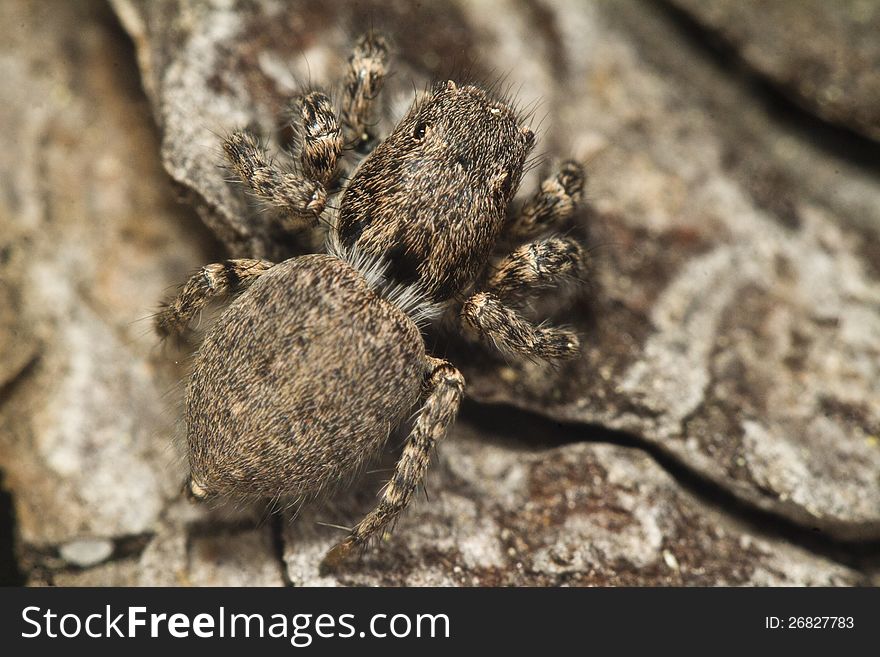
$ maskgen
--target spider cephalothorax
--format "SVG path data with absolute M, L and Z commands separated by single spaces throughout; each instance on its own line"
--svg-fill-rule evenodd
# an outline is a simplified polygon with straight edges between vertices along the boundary
M 215 296 L 237 295 L 208 333 L 195 358 L 186 397 L 187 435 L 191 476 L 186 490 L 197 499 L 217 494 L 306 500 L 351 476 L 382 447 L 390 432 L 417 409 L 408 440 L 379 503 L 324 560 L 330 566 L 392 524 L 423 480 L 431 451 L 456 416 L 464 388 L 463 377 L 451 363 L 428 355 L 418 324 L 443 312 L 457 309 L 461 325 L 504 352 L 548 360 L 577 355 L 578 338 L 566 329 L 529 323 L 516 309 L 532 292 L 583 273 L 583 250 L 577 241 L 559 236 L 536 239 L 573 213 L 583 185 L 583 171 L 575 162 L 566 162 L 517 213 L 508 213 L 535 137 L 513 109 L 479 87 L 447 82 L 417 100 L 395 129 L 362 161 L 342 190 L 339 211 L 329 219 L 328 253 L 300 256 L 278 263 L 243 258 L 205 266 L 157 316 L 157 330 L 163 337 L 184 334 L 191 319 Z M 235 132 L 223 145 L 231 168 L 258 199 L 279 209 L 279 219 L 288 227 L 317 223 L 339 181 L 339 164 L 345 144 L 365 150 L 377 140 L 367 132 L 373 99 L 381 86 L 388 49 L 380 37 L 363 37 L 350 58 L 340 123 L 326 94 L 314 91 L 298 100 L 302 142 L 298 168 L 280 169 L 250 132 Z M 500 242 L 522 244 L 498 259 L 491 258 Z
M 473 281 L 499 237 L 511 197 L 519 185 L 525 161 L 535 139 L 529 128 L 520 127 L 513 111 L 474 86 L 458 87 L 451 82 L 438 87 L 430 96 L 414 105 L 404 119 L 359 167 L 343 195 L 337 226 L 341 244 L 384 258 L 389 263 L 389 274 L 403 284 L 418 283 L 434 301 L 444 301 Z

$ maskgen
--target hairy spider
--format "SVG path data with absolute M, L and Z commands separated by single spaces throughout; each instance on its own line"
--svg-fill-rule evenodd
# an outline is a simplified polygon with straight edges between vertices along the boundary
M 431 451 L 456 416 L 465 383 L 454 364 L 427 354 L 419 325 L 453 309 L 465 327 L 504 352 L 549 360 L 574 357 L 580 348 L 577 336 L 569 330 L 528 322 L 516 309 L 530 293 L 584 273 L 584 251 L 577 241 L 564 237 L 535 238 L 551 230 L 574 212 L 584 181 L 582 168 L 567 161 L 516 214 L 507 215 L 535 137 L 510 105 L 477 86 L 458 86 L 450 80 L 418 98 L 394 130 L 363 159 L 343 188 L 339 210 L 328 220 L 327 253 L 298 256 L 279 263 L 253 259 L 230 260 L 202 267 L 156 317 L 160 336 L 179 336 L 213 297 L 237 294 L 207 335 L 196 356 L 185 399 L 190 471 L 187 492 L 198 499 L 217 494 L 307 499 L 352 476 L 383 446 L 391 432 L 416 409 L 408 440 L 377 506 L 324 559 L 325 568 L 336 565 L 351 551 L 393 524 L 425 477 Z M 369 133 L 370 113 L 385 76 L 388 48 L 379 35 L 362 37 L 350 58 L 340 122 L 327 95 L 314 91 L 298 100 L 303 140 L 298 165 L 284 169 L 274 163 L 258 140 L 245 130 L 227 137 L 223 147 L 231 168 L 256 197 L 276 208 L 288 227 L 317 224 L 338 181 L 341 155 L 346 145 L 366 151 L 377 139 Z M 490 265 L 497 244 L 522 243 Z

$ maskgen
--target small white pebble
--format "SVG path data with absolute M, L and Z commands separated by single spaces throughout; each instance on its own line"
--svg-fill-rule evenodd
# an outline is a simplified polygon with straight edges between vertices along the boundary
M 74 540 L 60 547 L 60 556 L 67 562 L 80 567 L 88 567 L 93 566 L 107 559 L 113 553 L 114 547 L 111 541 L 103 539 L 98 539 L 89 538 Z

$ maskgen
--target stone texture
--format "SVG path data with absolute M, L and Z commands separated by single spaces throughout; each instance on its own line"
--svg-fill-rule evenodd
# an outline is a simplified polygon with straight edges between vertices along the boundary
M 0 363 L 4 387 L 0 409 L 0 467 L 14 496 L 19 540 L 26 550 L 89 541 L 103 542 L 151 531 L 167 501 L 175 497 L 184 473 L 171 443 L 175 423 L 166 406 L 183 371 L 158 349 L 148 320 L 159 298 L 189 270 L 194 257 L 207 257 L 206 237 L 178 204 L 155 155 L 157 144 L 148 108 L 139 89 L 134 68 L 118 65 L 132 58 L 126 42 L 113 31 L 114 17 L 99 3 L 10 3 L 0 7 L 2 30 L 0 121 L 11 148 L 0 149 L 0 279 L 8 305 L 0 304 Z
M 216 167 L 216 133 L 247 123 L 270 136 L 278 133 L 275 118 L 299 79 L 336 80 L 350 39 L 344 29 L 367 11 L 399 43 L 398 74 L 388 91 L 392 111 L 406 104 L 411 77 L 420 86 L 428 75 L 443 75 L 455 60 L 476 56 L 476 77 L 517 64 L 512 81 L 524 106 L 541 99 L 546 116 L 539 146 L 552 156 L 573 153 L 589 161 L 591 210 L 582 215 L 592 249 L 595 273 L 584 297 L 562 306 L 557 317 L 579 328 L 586 346 L 583 360 L 558 368 L 503 361 L 464 347 L 457 354 L 476 399 L 514 404 L 558 419 L 595 423 L 636 434 L 753 505 L 846 540 L 880 538 L 880 353 L 880 262 L 876 248 L 880 201 L 876 171 L 822 145 L 822 140 L 780 120 L 731 77 L 688 47 L 664 11 L 638 2 L 450 3 L 440 16 L 427 6 L 404 12 L 400 3 L 339 4 L 318 12 L 315 4 L 225 3 L 173 11 L 175 4 L 117 0 L 114 5 L 137 45 L 145 83 L 163 131 L 163 161 L 171 176 L 191 191 L 205 220 L 234 252 L 268 253 L 288 246 L 271 240 L 265 225 L 243 222 L 242 200 Z M 431 25 L 430 38 L 413 48 L 412 33 Z
M 220 518 L 203 518 L 197 522 L 191 517 L 188 522 L 173 522 L 160 527 L 141 555 L 136 575 L 130 584 L 141 586 L 280 586 L 284 584 L 281 567 L 274 544 L 270 525 L 256 525 L 252 522 L 234 523 L 223 522 Z
M 733 522 L 680 488 L 678 483 L 641 450 L 604 444 L 577 443 L 549 449 L 538 449 L 460 422 L 446 441 L 429 481 L 427 498 L 421 495 L 390 538 L 336 577 L 319 577 L 317 566 L 321 557 L 343 534 L 333 524 L 351 524 L 368 509 L 380 484 L 360 486 L 360 494 L 344 496 L 329 509 L 307 509 L 285 527 L 285 560 L 290 581 L 295 585 L 495 586 L 500 585 L 760 585 L 850 585 L 863 582 L 861 574 L 773 538 L 762 538 L 748 528 Z
M 635 2 L 487 2 L 413 8 L 407 4 L 192 3 L 176 14 L 176 3 L 117 0 L 113 6 L 134 39 L 149 105 L 142 95 L 132 52 L 108 8 L 98 2 L 0 4 L 0 119 L 9 147 L 0 152 L 0 470 L 14 503 L 18 558 L 28 582 L 35 585 L 640 584 L 846 585 L 876 582 L 876 558 L 866 560 L 866 574 L 832 561 L 830 554 L 854 564 L 846 542 L 810 553 L 809 530 L 784 534 L 748 520 L 751 509 L 764 509 L 842 539 L 880 536 L 877 360 L 880 194 L 875 173 L 780 121 L 679 39 L 665 12 Z M 477 74 L 508 69 L 524 103 L 543 100 L 542 148 L 555 155 L 573 151 L 590 162 L 590 208 L 580 219 L 593 247 L 594 275 L 583 297 L 554 304 L 558 319 L 578 327 L 587 346 L 583 360 L 557 369 L 505 362 L 462 343 L 448 345 L 477 399 L 517 405 L 579 426 L 540 421 L 528 435 L 467 423 L 479 410 L 472 406 L 441 448 L 427 490 L 388 541 L 336 577 L 318 576 L 319 557 L 342 533 L 326 524 L 349 525 L 370 508 L 387 472 L 376 472 L 326 505 L 268 520 L 260 509 L 195 508 L 180 499 L 179 395 L 186 357 L 158 347 L 148 320 L 158 301 L 198 265 L 224 257 L 211 232 L 233 253 L 262 251 L 273 256 L 309 245 L 276 241 L 266 225 L 249 224 L 245 200 L 224 182 L 214 135 L 246 122 L 275 133 L 274 115 L 301 78 L 328 79 L 340 71 L 353 28 L 367 15 L 390 29 L 401 52 L 388 107 L 398 112 L 409 103 L 411 85 L 475 57 Z M 742 508 L 719 507 L 672 477 L 647 454 L 661 452 L 745 502 Z M 584 422 L 604 441 L 609 427 L 630 431 L 635 448 L 585 442 Z M 211 233 L 175 198 L 178 192 L 195 205 Z
M 44 577 L 32 577 L 26 585 L 30 586 L 100 587 L 117 586 L 131 586 L 137 581 L 138 563 L 133 560 L 121 560 L 103 564 L 87 570 L 71 570 L 48 574 Z
M 778 0 L 771 2 L 756 0 L 667 0 L 717 35 L 750 66 L 807 109 L 826 119 L 880 141 L 880 77 L 876 74 L 880 66 L 880 5 L 872 0 L 840 0 L 833 2 L 818 0 Z

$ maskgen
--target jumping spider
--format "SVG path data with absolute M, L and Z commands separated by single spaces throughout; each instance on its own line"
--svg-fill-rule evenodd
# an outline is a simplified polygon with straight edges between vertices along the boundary
M 187 493 L 201 499 L 217 494 L 308 499 L 355 474 L 417 407 L 408 440 L 377 506 L 325 557 L 324 566 L 330 567 L 393 524 L 425 477 L 431 451 L 456 416 L 465 385 L 462 375 L 450 362 L 427 354 L 419 323 L 456 310 L 462 326 L 504 352 L 549 360 L 574 357 L 580 348 L 577 336 L 566 329 L 530 323 L 513 308 L 535 291 L 583 274 L 585 252 L 577 241 L 564 237 L 533 238 L 552 229 L 574 212 L 585 179 L 580 165 L 567 161 L 516 214 L 506 217 L 535 138 L 510 105 L 477 86 L 459 86 L 450 80 L 417 99 L 399 125 L 362 160 L 341 192 L 341 204 L 330 222 L 327 253 L 304 255 L 278 263 L 254 259 L 237 259 L 204 266 L 157 316 L 156 328 L 162 337 L 179 336 L 213 297 L 238 294 L 206 336 L 196 356 L 185 399 L 190 471 Z M 223 144 L 231 169 L 260 201 L 283 210 L 287 226 L 316 225 L 339 178 L 339 161 L 345 146 L 370 150 L 370 113 L 385 76 L 388 50 L 382 37 L 362 37 L 350 58 L 340 123 L 326 94 L 314 91 L 297 101 L 303 126 L 299 167 L 283 169 L 274 164 L 256 138 L 246 131 L 233 132 Z M 531 240 L 489 265 L 498 244 Z

